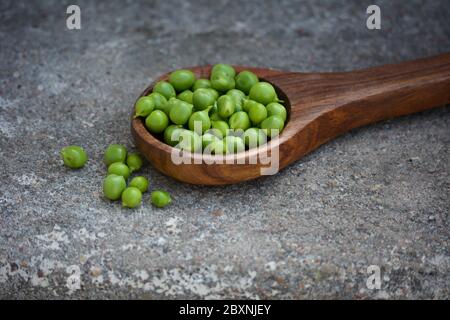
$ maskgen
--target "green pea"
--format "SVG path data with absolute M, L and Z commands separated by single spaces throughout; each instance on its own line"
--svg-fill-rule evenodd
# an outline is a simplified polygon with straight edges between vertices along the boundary
M 272 102 L 276 102 L 278 100 L 276 92 L 274 88 L 270 83 L 264 82 L 259 82 L 254 85 L 251 89 L 249 95 L 250 99 L 263 104 L 263 105 L 267 105 Z
M 206 88 L 207 91 L 210 92 L 210 93 L 213 97 L 215 102 L 219 97 L 220 95 L 219 93 L 216 89 L 212 88 Z
M 236 88 L 240 90 L 246 94 L 249 94 L 250 90 L 255 84 L 259 82 L 259 80 L 257 76 L 253 73 L 249 71 L 242 71 L 237 75 L 235 80 L 236 82 Z
M 284 127 L 284 123 L 283 119 L 279 116 L 278 115 L 274 115 L 267 118 L 263 121 L 262 122 L 260 126 L 263 130 L 266 135 L 271 138 L 277 136 L 282 131 Z
M 140 190 L 142 194 L 148 190 L 148 186 L 149 184 L 148 179 L 142 176 L 137 176 L 133 178 L 129 184 L 129 187 L 134 187 Z
M 287 112 L 285 107 L 279 103 L 275 102 L 273 102 L 269 104 L 266 106 L 268 116 L 276 115 L 280 116 L 283 120 L 284 121 L 286 121 L 287 117 Z
M 187 130 L 185 129 L 181 129 L 183 130 L 179 132 L 179 143 L 175 146 L 178 148 L 184 151 L 188 151 L 194 153 L 201 150 L 202 146 L 202 138 L 196 132 Z
M 259 103 L 253 100 L 247 99 L 245 99 L 243 105 L 243 110 L 248 113 L 251 107 L 255 105 L 258 105 Z
M 202 146 L 204 150 L 209 144 L 210 144 L 214 141 L 220 138 L 212 134 L 207 132 L 202 137 Z
M 203 133 L 211 127 L 211 122 L 208 114 L 209 110 L 209 108 L 204 110 L 195 112 L 190 116 L 188 124 L 189 128 L 191 131 L 195 131 L 199 133 Z
M 217 101 L 218 112 L 220 117 L 223 118 L 227 118 L 231 116 L 235 111 L 235 103 L 234 99 L 230 96 L 226 95 L 222 95 Z
M 143 163 L 143 161 L 140 155 L 136 153 L 130 153 L 132 154 L 128 154 L 126 162 L 130 170 L 130 173 L 134 172 L 138 170 L 142 167 Z
M 176 104 L 174 104 L 170 111 L 169 117 L 172 122 L 178 125 L 183 125 L 188 122 L 189 119 L 192 114 L 193 106 L 193 105 L 188 103 L 184 101 L 178 100 Z
M 178 93 L 188 89 L 192 87 L 196 80 L 196 78 L 193 72 L 189 70 L 179 70 L 172 72 L 169 76 L 169 81 L 170 83 Z
M 178 99 L 186 102 L 190 104 L 193 104 L 193 92 L 190 90 L 186 90 L 182 92 L 177 96 Z
M 75 169 L 82 168 L 85 164 L 86 163 L 88 158 L 86 153 L 84 149 L 82 147 L 73 145 L 72 146 L 68 146 L 63 148 L 60 152 L 62 158 L 65 166 Z
M 234 78 L 229 76 L 224 72 L 216 72 L 211 75 L 211 84 L 213 88 L 220 92 L 225 92 L 234 88 L 235 86 L 235 82 Z
M 169 82 L 165 81 L 158 81 L 153 88 L 153 92 L 156 92 L 162 94 L 167 100 L 176 96 L 176 92 L 174 88 Z
M 122 192 L 125 190 L 126 186 L 126 182 L 124 177 L 120 175 L 112 174 L 110 174 L 104 179 L 103 184 L 103 192 L 105 196 L 106 197 L 111 200 L 118 200 L 121 196 Z
M 108 174 L 114 174 L 118 175 L 123 176 L 125 180 L 129 177 L 130 173 L 130 170 L 127 165 L 121 162 L 115 162 L 110 165 L 107 170 Z
M 211 74 L 218 73 L 224 73 L 229 77 L 234 78 L 236 74 L 235 70 L 231 65 L 227 64 L 218 64 L 214 65 L 211 71 Z
M 210 89 L 202 88 L 201 88 L 194 91 L 193 98 L 193 103 L 196 110 L 203 110 L 211 106 L 213 106 L 216 99 L 214 95 Z
M 265 106 L 260 103 L 255 103 L 257 104 L 253 104 L 249 107 L 248 114 L 251 121 L 254 125 L 259 125 L 263 120 L 267 118 L 267 111 Z
M 104 163 L 108 166 L 113 163 L 118 162 L 125 162 L 127 154 L 127 151 L 125 147 L 121 145 L 117 144 L 113 144 L 109 145 L 105 152 L 104 157 Z
M 134 208 L 140 205 L 142 200 L 142 194 L 140 190 L 138 188 L 134 187 L 128 187 L 123 191 L 121 196 L 122 200 L 122 205 L 123 207 Z
M 246 112 L 242 111 L 234 113 L 231 117 L 230 117 L 228 122 L 231 129 L 235 130 L 238 129 L 247 130 L 250 126 L 250 120 Z
M 175 98 L 171 98 L 168 100 L 160 106 L 154 109 L 164 112 L 169 118 L 170 113 L 170 110 L 177 104 L 179 100 Z
M 215 139 L 217 140 L 212 141 L 207 147 L 206 151 L 209 151 L 209 154 L 217 155 L 221 155 L 225 154 L 226 150 L 226 148 L 223 140 L 219 139 Z
M 149 98 L 153 100 L 154 104 L 154 108 L 157 109 L 158 109 L 164 105 L 167 101 L 167 99 L 161 94 L 157 92 L 153 92 L 147 96 Z
M 244 136 L 244 141 L 246 146 L 251 149 L 259 146 L 262 145 L 267 142 L 267 138 L 263 131 L 264 130 L 262 130 L 258 128 L 250 128 L 245 131 Z
M 244 151 L 245 151 L 245 144 L 242 138 L 234 136 L 228 136 L 226 137 L 225 137 L 223 141 L 224 141 L 226 153 L 238 153 Z
M 216 121 L 211 121 L 212 127 L 214 129 L 218 129 L 221 134 L 221 136 L 225 136 L 227 135 L 229 130 L 229 126 L 227 122 L 220 120 Z
M 153 110 L 155 106 L 154 101 L 153 99 L 147 96 L 145 96 L 138 99 L 135 105 L 135 118 L 138 117 L 145 117 L 149 115 Z
M 151 193 L 151 201 L 153 205 L 159 208 L 162 208 L 170 204 L 171 202 L 172 201 L 169 193 L 165 191 L 160 190 L 156 190 Z
M 183 129 L 182 129 L 182 125 L 171 125 L 167 127 L 164 132 L 164 142 L 173 147 L 177 145 L 179 141 L 179 133 L 173 133 L 180 130 L 185 130 Z
M 200 88 L 212 88 L 210 80 L 206 79 L 197 79 L 194 84 L 192 88 L 193 92 L 194 91 Z
M 241 109 L 236 111 L 241 111 L 242 109 L 242 105 L 245 98 L 245 93 L 237 89 L 232 89 L 228 91 L 226 95 L 231 96 L 234 100 L 236 105 L 236 109 L 240 108 L 238 109 Z
M 147 117 L 145 121 L 145 124 L 149 131 L 153 133 L 159 133 L 163 132 L 166 127 L 168 126 L 169 120 L 166 114 L 163 112 L 159 110 L 155 110 L 148 116 Z

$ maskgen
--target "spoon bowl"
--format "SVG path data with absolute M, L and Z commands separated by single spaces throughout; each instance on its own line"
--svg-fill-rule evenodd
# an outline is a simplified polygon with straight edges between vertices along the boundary
M 137 147 L 153 166 L 165 174 L 185 183 L 208 185 L 220 185 L 236 183 L 257 178 L 263 175 L 274 174 L 331 139 L 354 128 L 380 121 L 421 111 L 450 103 L 450 54 L 443 54 L 434 57 L 396 64 L 349 72 L 333 73 L 300 73 L 261 68 L 234 66 L 237 72 L 248 70 L 254 73 L 263 81 L 271 83 L 288 111 L 288 116 L 285 128 L 278 137 L 259 147 L 242 152 L 223 156 L 205 155 L 198 153 L 184 153 L 184 162 L 174 161 L 173 155 L 180 151 L 162 142 L 161 136 L 152 135 L 146 128 L 143 119 L 131 117 L 131 131 Z M 209 78 L 211 66 L 187 67 L 199 78 Z M 139 98 L 152 92 L 153 85 L 160 80 L 167 80 L 170 73 L 166 73 L 145 89 Z

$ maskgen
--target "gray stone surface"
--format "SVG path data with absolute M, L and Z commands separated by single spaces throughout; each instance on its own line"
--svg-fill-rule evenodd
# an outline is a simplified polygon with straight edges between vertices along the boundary
M 138 210 L 126 210 L 102 197 L 101 184 L 105 172 L 101 154 L 109 143 L 122 143 L 133 150 L 128 117 L 134 98 L 159 74 L 178 67 L 223 62 L 300 71 L 338 71 L 396 62 L 450 51 L 450 8 L 447 1 L 377 1 L 382 10 L 382 31 L 370 31 L 365 28 L 366 8 L 373 1 L 144 1 L 76 1 L 82 10 L 82 31 L 70 31 L 65 28 L 66 7 L 75 1 L 0 1 L 0 298 L 281 298 L 449 298 L 450 277 L 449 230 L 450 192 L 450 111 L 447 107 L 355 130 L 327 144 L 275 176 L 227 187 L 203 187 L 180 184 L 148 166 L 141 172 L 150 178 L 152 188 L 164 188 L 173 194 L 174 204 L 163 210 L 154 209 L 147 201 Z M 82 171 L 67 170 L 59 159 L 58 150 L 71 143 L 85 146 L 91 158 Z M 367 290 L 367 266 L 376 264 L 381 268 L 382 290 Z

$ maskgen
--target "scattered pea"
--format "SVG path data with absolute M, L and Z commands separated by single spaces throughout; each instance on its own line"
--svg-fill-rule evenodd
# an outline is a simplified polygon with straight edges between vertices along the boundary
M 142 167 L 143 163 L 143 161 L 140 155 L 136 153 L 130 153 L 132 154 L 128 154 L 126 162 L 129 168 L 130 172 L 130 173 L 134 172 L 138 170 Z
M 123 176 L 125 180 L 129 177 L 130 173 L 130 171 L 129 167 L 125 164 L 121 162 L 114 162 L 116 163 L 112 163 L 108 168 L 108 174 L 113 174 L 121 176 Z
M 111 200 L 118 200 L 121 196 L 122 192 L 125 190 L 126 186 L 126 182 L 124 177 L 119 175 L 114 174 L 110 174 L 104 179 L 103 184 L 103 192 L 105 196 L 106 197 Z
M 113 163 L 118 162 L 125 162 L 127 154 L 127 151 L 125 147 L 121 145 L 117 144 L 113 144 L 109 145 L 105 152 L 104 157 L 104 163 L 108 166 Z
M 141 193 L 145 193 L 148 189 L 148 185 L 149 185 L 148 179 L 142 176 L 137 176 L 133 178 L 129 184 L 129 187 L 135 187 L 141 191 Z
M 72 146 L 64 147 L 60 152 L 65 166 L 70 167 L 68 168 L 78 169 L 83 167 L 87 161 L 88 159 L 87 155 L 85 151 L 82 147 L 73 145 Z
M 122 205 L 123 207 L 134 208 L 140 205 L 142 200 L 142 194 L 140 190 L 138 188 L 134 187 L 127 187 L 122 193 L 121 197 L 122 201 Z
M 169 193 L 165 191 L 160 190 L 156 190 L 151 193 L 151 201 L 153 205 L 159 208 L 162 208 L 170 204 L 171 202 L 172 201 Z

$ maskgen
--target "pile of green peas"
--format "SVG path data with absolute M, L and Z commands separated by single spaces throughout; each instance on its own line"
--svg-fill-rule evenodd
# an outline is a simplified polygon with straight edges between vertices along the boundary
M 192 152 L 203 152 L 207 150 L 212 154 L 226 154 L 239 152 L 262 145 L 280 133 L 284 129 L 287 118 L 287 111 L 272 85 L 262 81 L 252 72 L 245 70 L 237 74 L 234 68 L 227 64 L 217 64 L 212 67 L 210 79 L 197 79 L 194 73 L 189 70 L 178 70 L 171 73 L 166 81 L 160 81 L 155 84 L 151 93 L 138 99 L 135 105 L 135 117 L 145 118 L 145 126 L 152 133 L 159 137 L 167 144 L 180 149 Z
M 139 170 L 143 165 L 143 160 L 139 154 L 135 153 L 128 153 L 124 146 L 116 144 L 109 145 L 104 154 L 103 160 L 107 167 L 107 176 L 103 182 L 103 193 L 105 197 L 111 200 L 117 200 L 121 199 L 123 207 L 134 208 L 140 205 L 142 201 L 142 194 L 147 192 L 149 184 L 148 179 L 142 176 L 135 176 L 130 180 L 127 187 L 127 181 L 131 174 Z M 67 167 L 74 169 L 82 168 L 89 158 L 83 147 L 73 145 L 63 148 L 60 153 L 64 163 Z M 160 190 L 156 190 L 151 193 L 151 203 L 155 206 L 161 208 L 170 204 L 172 200 L 168 192 Z

